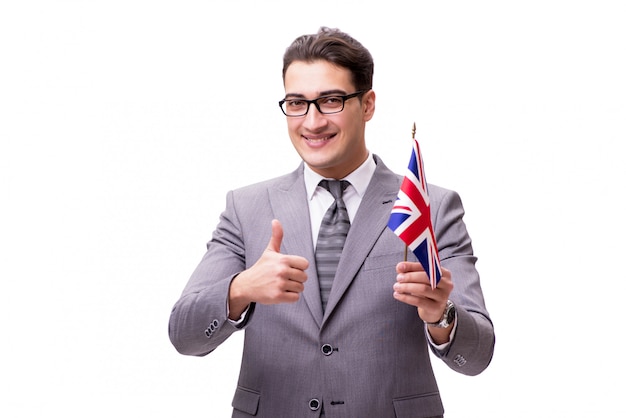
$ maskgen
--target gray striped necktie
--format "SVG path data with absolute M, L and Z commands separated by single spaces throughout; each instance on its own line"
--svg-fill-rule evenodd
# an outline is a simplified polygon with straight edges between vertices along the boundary
M 350 227 L 350 222 L 345 204 L 342 198 L 343 192 L 350 184 L 348 181 L 326 180 L 322 180 L 319 185 L 327 189 L 333 196 L 335 200 L 329 208 L 324 216 L 321 224 L 317 241 L 315 256 L 317 270 L 320 287 L 320 291 L 322 303 L 322 308 L 325 310 L 337 267 L 342 251 L 344 243 Z

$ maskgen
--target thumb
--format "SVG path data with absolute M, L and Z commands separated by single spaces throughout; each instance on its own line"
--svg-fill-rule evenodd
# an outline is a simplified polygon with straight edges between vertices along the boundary
M 272 235 L 269 243 L 267 249 L 275 252 L 279 253 L 283 237 L 283 229 L 281 224 L 278 220 L 274 219 L 271 224 L 272 228 Z

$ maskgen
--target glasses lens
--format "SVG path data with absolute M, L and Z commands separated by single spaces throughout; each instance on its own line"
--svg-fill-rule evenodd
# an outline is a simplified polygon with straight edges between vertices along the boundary
M 296 99 L 288 99 L 283 102 L 282 108 L 285 114 L 289 116 L 298 116 L 303 115 L 307 112 L 308 104 L 307 102 L 302 100 Z
M 330 96 L 326 97 L 319 98 L 317 102 L 322 113 L 335 113 L 339 112 L 343 109 L 343 105 L 344 101 L 342 97 L 338 96 Z

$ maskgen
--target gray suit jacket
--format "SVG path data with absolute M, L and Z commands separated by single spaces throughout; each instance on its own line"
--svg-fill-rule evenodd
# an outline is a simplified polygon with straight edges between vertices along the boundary
M 443 415 L 443 408 L 429 357 L 429 344 L 416 308 L 397 301 L 392 297 L 396 263 L 403 260 L 404 244 L 386 225 L 402 179 L 390 171 L 376 155 L 377 168 L 352 224 L 325 312 L 321 306 L 302 165 L 296 171 L 278 178 L 229 192 L 226 206 L 204 256 L 172 311 L 169 325 L 170 339 L 178 351 L 184 354 L 202 356 L 211 352 L 237 330 L 245 329 L 244 349 L 238 385 L 233 400 L 233 417 L 297 418 L 319 416 L 323 409 L 326 417 L 418 418 Z M 458 306 L 456 336 L 445 352 L 431 351 L 454 370 L 467 375 L 479 374 L 490 363 L 494 346 L 494 332 L 483 298 L 470 239 L 462 219 L 464 212 L 459 196 L 452 191 L 429 184 L 432 217 L 442 265 L 451 271 L 455 287 L 450 298 Z M 270 222 L 275 218 L 281 221 L 284 231 L 281 252 L 305 257 L 310 263 L 305 289 L 299 301 L 292 304 L 252 305 L 244 324 L 237 327 L 227 320 L 227 299 L 230 282 L 238 273 L 254 264 L 266 248 L 271 235 Z

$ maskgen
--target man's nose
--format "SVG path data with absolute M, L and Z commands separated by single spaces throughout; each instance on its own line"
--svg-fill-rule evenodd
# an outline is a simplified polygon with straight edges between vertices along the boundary
M 324 114 L 322 114 L 314 103 L 311 103 L 307 113 L 304 117 L 305 119 L 303 123 L 307 128 L 311 129 L 311 128 L 320 126 L 325 124 L 327 120 Z

